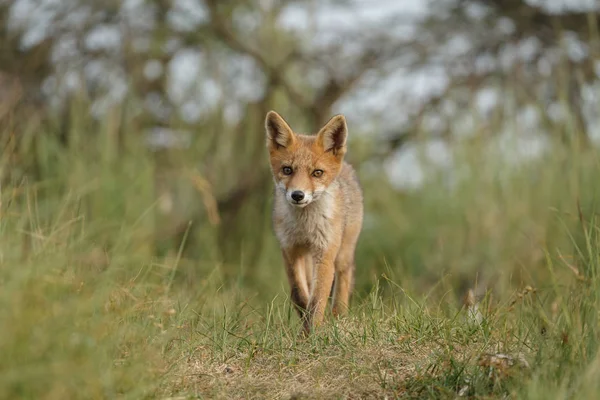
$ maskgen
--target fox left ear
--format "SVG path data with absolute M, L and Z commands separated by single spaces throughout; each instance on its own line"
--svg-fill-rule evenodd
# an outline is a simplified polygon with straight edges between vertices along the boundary
M 348 131 L 346 121 L 344 115 L 337 115 L 332 117 L 318 133 L 318 139 L 326 153 L 330 151 L 335 155 L 343 155 L 346 150 L 346 142 Z

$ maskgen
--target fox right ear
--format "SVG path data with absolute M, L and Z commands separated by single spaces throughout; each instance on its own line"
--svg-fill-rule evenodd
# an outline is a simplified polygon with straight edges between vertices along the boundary
M 266 116 L 265 124 L 267 139 L 267 148 L 276 150 L 280 147 L 287 147 L 293 143 L 294 139 L 294 133 L 290 127 L 278 113 L 274 111 L 269 111 Z

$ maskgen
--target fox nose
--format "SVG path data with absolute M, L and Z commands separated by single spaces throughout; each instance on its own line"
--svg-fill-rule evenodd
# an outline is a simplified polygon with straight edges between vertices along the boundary
M 292 192 L 291 196 L 294 201 L 298 202 L 304 199 L 305 194 L 301 191 L 296 191 Z

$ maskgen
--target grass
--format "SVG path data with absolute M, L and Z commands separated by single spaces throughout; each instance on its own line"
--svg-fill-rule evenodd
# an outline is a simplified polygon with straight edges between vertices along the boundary
M 220 252 L 219 222 L 202 213 L 167 252 L 154 253 L 153 242 L 168 216 L 157 217 L 158 202 L 153 185 L 154 158 L 133 141 L 119 157 L 106 156 L 106 147 L 80 142 L 67 150 L 42 138 L 39 172 L 35 180 L 24 179 L 11 169 L 0 197 L 0 398 L 49 399 L 82 398 L 454 398 L 593 398 L 599 388 L 600 224 L 596 217 L 598 163 L 595 151 L 576 153 L 559 146 L 542 159 L 508 170 L 473 145 L 460 145 L 455 153 L 465 175 L 449 188 L 439 176 L 414 193 L 397 193 L 381 180 L 381 168 L 362 172 L 368 218 L 357 254 L 357 284 L 351 312 L 345 319 L 330 320 L 310 338 L 300 339 L 298 320 L 289 303 L 284 272 L 268 220 L 270 187 L 256 194 L 233 222 L 221 216 L 231 238 L 230 255 Z M 226 190 L 226 179 L 213 179 L 210 190 L 201 182 L 210 171 L 192 167 L 189 158 L 183 157 L 183 165 L 203 188 L 195 201 L 204 206 L 207 194 Z M 490 292 L 480 291 L 476 310 L 463 307 L 462 294 L 479 283 Z M 181 174 L 179 184 L 185 188 L 189 174 Z

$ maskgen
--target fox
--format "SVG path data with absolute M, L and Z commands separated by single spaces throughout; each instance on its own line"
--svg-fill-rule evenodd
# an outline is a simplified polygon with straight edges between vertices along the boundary
M 308 334 L 323 323 L 328 298 L 332 295 L 332 313 L 336 318 L 348 313 L 350 298 L 354 287 L 355 253 L 363 222 L 363 192 L 355 170 L 344 159 L 347 149 L 348 128 L 345 117 L 341 114 L 335 115 L 315 134 L 302 134 L 294 132 L 288 123 L 276 112 L 271 109 L 265 117 L 266 142 L 274 185 L 274 196 L 272 218 L 273 229 L 279 244 L 290 287 L 290 298 L 302 321 L 304 334 Z

